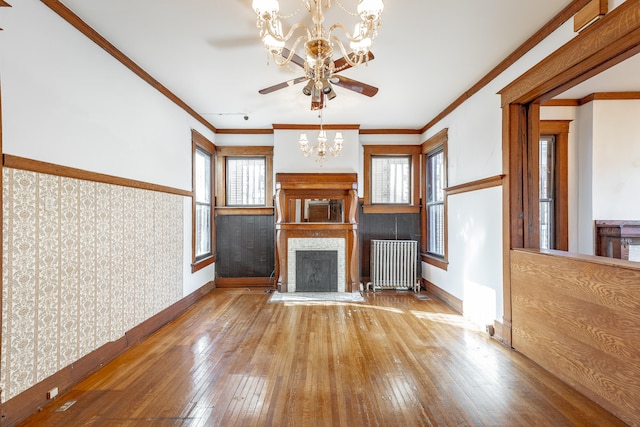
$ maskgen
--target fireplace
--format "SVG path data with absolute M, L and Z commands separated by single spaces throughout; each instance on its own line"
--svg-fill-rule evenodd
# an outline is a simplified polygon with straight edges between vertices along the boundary
M 323 273 L 327 266 L 335 264 L 332 274 L 336 282 L 330 291 L 347 292 L 359 290 L 358 270 L 357 221 L 357 174 L 286 174 L 278 173 L 276 177 L 276 273 L 278 291 L 283 292 L 324 291 L 323 286 L 312 276 L 301 279 L 298 263 L 299 253 L 310 252 L 331 252 L 334 261 L 325 260 L 315 266 Z M 315 267 L 312 265 L 303 267 L 304 274 L 312 274 L 304 269 Z M 309 281 L 315 282 L 309 285 Z
M 295 284 L 290 284 L 290 288 L 295 287 L 295 292 L 338 292 L 338 285 L 337 251 L 315 250 L 310 251 L 296 251 Z
M 332 253 L 335 261 L 335 273 L 336 289 L 333 291 L 342 292 L 346 291 L 345 268 L 346 255 L 345 252 L 345 240 L 340 238 L 288 238 L 288 245 L 287 268 L 289 278 L 287 286 L 289 292 L 316 291 L 322 291 L 315 289 L 311 290 L 303 288 L 302 290 L 298 285 L 299 274 L 298 256 L 302 253 L 322 252 L 327 253 Z

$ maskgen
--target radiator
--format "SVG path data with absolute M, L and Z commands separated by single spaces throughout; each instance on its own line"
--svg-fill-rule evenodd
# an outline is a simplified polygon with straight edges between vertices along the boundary
M 419 291 L 419 284 L 417 276 L 417 260 L 418 242 L 410 240 L 371 240 L 371 260 L 370 264 L 371 282 L 367 283 L 367 290 L 372 287 L 374 291 L 380 289 L 412 289 L 415 291 Z

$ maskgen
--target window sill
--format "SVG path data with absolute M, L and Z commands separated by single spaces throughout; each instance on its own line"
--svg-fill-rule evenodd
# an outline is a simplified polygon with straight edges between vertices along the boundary
M 448 270 L 448 260 L 436 257 L 429 254 L 425 253 L 421 254 L 421 260 L 426 263 L 446 271 Z
M 363 205 L 363 213 L 368 214 L 420 214 L 420 206 L 410 205 Z
M 208 257 L 197 261 L 191 264 L 191 272 L 194 273 L 212 264 L 216 261 L 216 255 L 212 255 Z
M 216 207 L 215 210 L 216 215 L 264 215 L 266 216 L 274 214 L 274 207 Z

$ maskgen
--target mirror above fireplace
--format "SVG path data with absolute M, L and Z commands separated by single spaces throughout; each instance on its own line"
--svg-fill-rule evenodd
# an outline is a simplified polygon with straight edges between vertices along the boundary
M 292 213 L 292 222 L 327 222 L 340 223 L 344 222 L 344 199 L 312 199 L 298 198 L 289 200 L 289 208 Z

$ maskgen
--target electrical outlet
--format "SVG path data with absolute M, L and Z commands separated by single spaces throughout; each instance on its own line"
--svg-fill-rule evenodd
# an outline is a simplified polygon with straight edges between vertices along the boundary
M 58 387 L 54 387 L 47 392 L 47 399 L 50 400 L 55 398 L 58 394 Z

